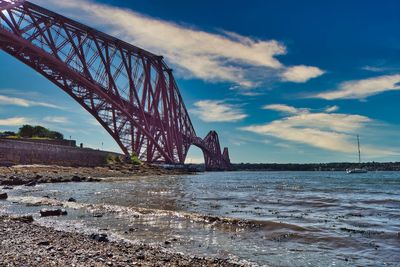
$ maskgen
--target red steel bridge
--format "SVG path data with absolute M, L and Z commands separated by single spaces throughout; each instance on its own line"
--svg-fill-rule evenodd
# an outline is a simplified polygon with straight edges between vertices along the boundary
M 135 154 L 143 161 L 154 163 L 183 164 L 191 144 L 199 147 L 203 152 L 207 170 L 226 170 L 230 168 L 228 148 L 221 149 L 217 133 L 212 131 L 203 139 L 197 136 L 171 70 L 161 56 L 154 54 L 41 7 L 27 1 L 9 0 L 0 0 L 0 49 L 34 69 L 68 94 L 94 117 L 114 139 L 127 156 Z

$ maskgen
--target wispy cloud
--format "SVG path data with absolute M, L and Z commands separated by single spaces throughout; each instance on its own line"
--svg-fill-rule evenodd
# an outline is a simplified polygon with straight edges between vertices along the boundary
M 247 117 L 248 115 L 244 113 L 238 105 L 228 104 L 223 101 L 205 100 L 194 103 L 195 108 L 190 110 L 190 112 L 196 115 L 202 120 L 206 122 L 232 122 L 239 121 Z
M 276 56 L 287 54 L 286 46 L 277 40 L 261 40 L 240 35 L 236 33 L 224 31 L 217 33 L 211 33 L 144 15 L 131 10 L 115 7 L 86 0 L 55 1 L 51 0 L 35 0 L 35 2 L 73 18 L 101 28 L 109 33 L 145 49 L 164 56 L 186 77 L 191 76 L 208 81 L 225 82 L 231 82 L 246 88 L 258 86 L 260 77 L 253 77 L 255 72 L 267 74 L 271 69 L 277 72 L 295 72 L 295 75 L 288 75 L 287 81 L 302 82 L 322 74 L 318 68 L 302 66 L 293 67 L 286 69 Z M 254 71 L 254 67 L 260 69 L 260 71 Z M 302 71 L 302 74 L 297 74 Z
M 347 153 L 354 153 L 356 146 L 354 140 L 354 136 L 368 124 L 374 121 L 365 116 L 348 114 L 318 112 L 312 113 L 310 109 L 298 108 L 288 106 L 285 110 L 290 111 L 286 117 L 261 125 L 253 125 L 240 128 L 242 130 L 276 138 L 283 140 L 301 144 L 305 144 L 314 147 L 326 150 Z M 393 154 L 395 153 L 365 145 L 362 149 L 366 152 L 375 155 L 382 155 Z M 275 110 L 284 110 L 280 108 Z
M 0 95 L 0 105 L 14 105 L 24 107 L 40 106 L 43 107 L 60 109 L 60 107 L 49 103 L 36 101 L 29 100 L 21 98 L 13 97 L 2 95 Z
M 339 107 L 335 105 L 333 106 L 329 106 L 325 108 L 321 109 L 316 109 L 318 110 L 307 108 L 298 108 L 284 104 L 270 104 L 262 107 L 263 109 L 276 111 L 281 113 L 288 114 L 304 114 L 312 112 L 320 112 L 322 111 L 327 113 L 331 113 L 336 111 L 339 110 Z
M 332 106 L 330 106 L 326 108 L 325 107 L 325 112 L 329 113 L 334 112 L 339 110 L 339 107 L 336 105 Z
M 338 89 L 317 94 L 313 97 L 329 100 L 340 99 L 364 99 L 370 96 L 378 94 L 387 91 L 400 90 L 400 74 L 393 75 L 387 75 L 370 78 L 366 79 L 349 81 L 343 83 L 339 85 Z
M 283 104 L 269 104 L 271 105 L 267 105 L 263 106 L 263 109 L 270 110 L 278 111 L 279 112 L 291 114 L 304 113 L 308 113 L 309 111 L 309 109 L 301 108 L 303 109 L 295 108 L 295 107 Z
M 43 120 L 48 123 L 54 123 L 61 124 L 65 124 L 70 122 L 68 118 L 67 117 L 59 116 L 45 116 Z
M 0 119 L 0 126 L 22 126 L 23 124 L 27 124 L 31 121 L 27 118 L 23 117 L 14 117 L 12 118 Z
M 374 66 L 366 65 L 364 66 L 360 69 L 372 72 L 382 72 L 386 70 L 387 70 L 387 68 Z
M 316 67 L 301 65 L 298 66 L 288 67 L 286 70 L 281 73 L 282 80 L 287 81 L 299 83 L 303 83 L 313 78 L 319 77 L 325 73 L 326 72 Z

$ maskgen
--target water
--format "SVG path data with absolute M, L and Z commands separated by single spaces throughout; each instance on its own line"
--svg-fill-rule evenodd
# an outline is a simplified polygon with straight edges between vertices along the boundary
M 41 224 L 65 229 L 84 231 L 103 231 L 114 237 L 160 245 L 168 250 L 197 255 L 205 255 L 269 266 L 400 266 L 400 172 L 372 172 L 365 174 L 348 175 L 341 172 L 227 172 L 223 173 L 203 173 L 198 175 L 184 176 L 135 178 L 130 180 L 123 179 L 100 183 L 45 184 L 34 187 L 17 187 L 9 192 L 9 201 L 0 203 L 0 213 L 33 213 Z M 68 210 L 69 216 L 57 218 L 41 218 L 37 217 L 39 209 L 49 206 L 62 206 Z M 66 202 L 69 197 L 77 198 L 77 203 Z M 171 244 L 164 243 L 171 240 Z

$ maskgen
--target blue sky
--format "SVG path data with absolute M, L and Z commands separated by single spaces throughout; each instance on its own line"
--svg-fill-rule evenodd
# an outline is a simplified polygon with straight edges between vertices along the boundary
M 66 1 L 33 0 L 33 2 L 116 36 L 154 53 L 164 55 L 166 62 L 172 67 L 198 136 L 205 136 L 211 128 L 217 130 L 223 146 L 229 146 L 232 162 L 315 162 L 356 161 L 356 135 L 360 133 L 364 160 L 373 161 L 398 161 L 400 157 L 400 141 L 397 137 L 400 122 L 398 101 L 400 97 L 400 21 L 398 1 L 326 1 L 135 1 L 70 0 Z M 22 123 L 43 124 L 91 147 L 118 151 L 117 145 L 90 115 L 64 93 L 38 74 L 1 51 L 0 58 L 0 130 L 16 130 Z M 202 158 L 201 151 L 193 146 L 187 162 L 199 162 Z

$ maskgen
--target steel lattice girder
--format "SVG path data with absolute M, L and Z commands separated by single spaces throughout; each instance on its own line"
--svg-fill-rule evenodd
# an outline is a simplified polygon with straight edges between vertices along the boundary
M 217 133 L 212 131 L 203 141 L 197 137 L 186 108 L 172 73 L 161 57 L 134 46 L 26 1 L 0 0 L 0 48 L 31 67 L 51 81 L 67 93 L 91 114 L 93 115 L 115 140 L 127 156 L 134 153 L 142 160 L 149 162 L 184 163 L 189 148 L 193 144 L 201 148 L 205 155 L 207 169 L 227 169 L 230 164 L 227 148 L 222 156 Z

